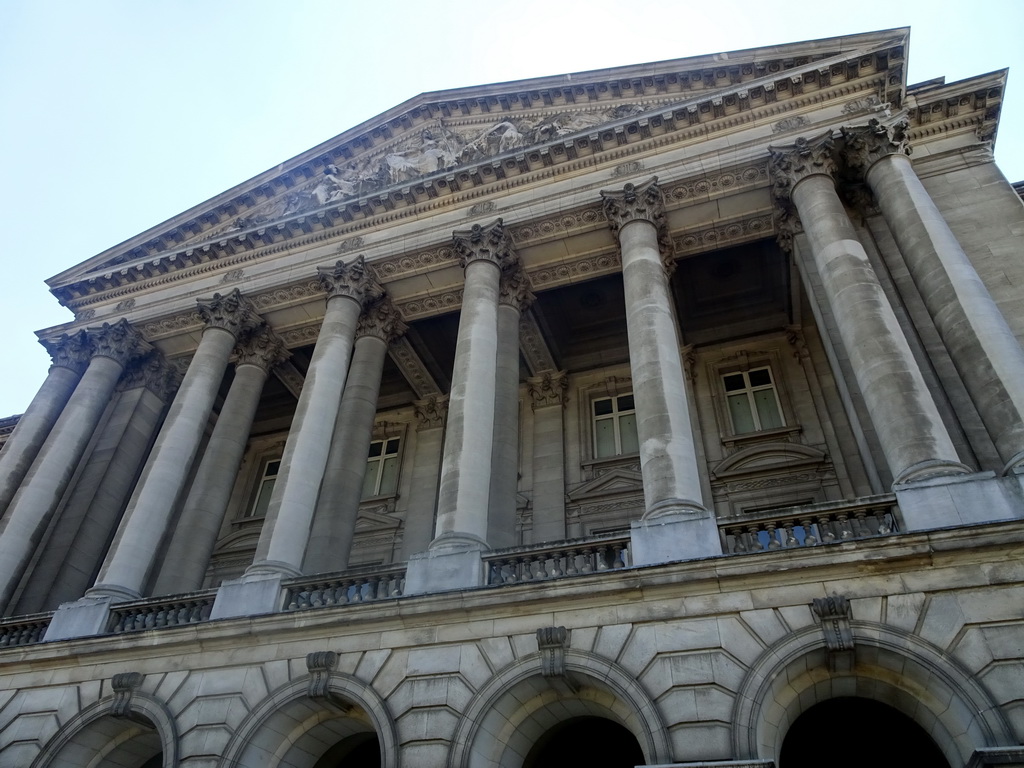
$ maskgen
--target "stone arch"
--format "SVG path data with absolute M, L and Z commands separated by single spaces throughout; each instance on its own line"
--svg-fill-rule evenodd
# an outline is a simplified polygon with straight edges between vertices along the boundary
M 560 678 L 545 678 L 541 672 L 541 654 L 534 653 L 509 665 L 490 679 L 471 699 L 457 727 L 449 755 L 448 768 L 476 768 L 480 766 L 519 766 L 534 741 L 544 732 L 568 717 L 593 716 L 607 718 L 625 727 L 638 741 L 648 764 L 671 762 L 672 757 L 667 728 L 654 702 L 633 675 L 615 663 L 589 652 L 566 650 L 565 667 L 568 676 L 580 686 L 574 691 Z
M 951 765 L 965 765 L 976 748 L 1014 744 L 1011 727 L 988 693 L 956 660 L 915 635 L 876 623 L 851 621 L 851 628 L 856 648 L 856 663 L 849 672 L 830 672 L 820 626 L 810 626 L 793 633 L 766 650 L 748 670 L 736 696 L 733 714 L 733 748 L 736 759 L 768 759 L 777 761 L 786 732 L 798 715 L 820 702 L 848 695 L 887 703 L 917 722 L 936 743 Z
M 133 691 L 130 702 L 129 717 L 114 717 L 113 712 L 115 697 L 108 697 L 90 705 L 71 718 L 45 746 L 33 762 L 30 768 L 79 768 L 96 765 L 101 758 L 121 764 L 128 764 L 127 757 L 137 753 L 140 761 L 151 758 L 142 756 L 149 750 L 151 757 L 162 753 L 162 768 L 176 768 L 179 764 L 179 740 L 175 721 L 163 703 L 148 694 Z
M 329 699 L 316 699 L 309 697 L 309 678 L 300 678 L 279 688 L 254 708 L 233 734 L 218 765 L 224 768 L 273 768 L 306 764 L 297 760 L 296 755 L 304 752 L 321 754 L 334 744 L 352 736 L 373 732 L 379 741 L 383 765 L 398 766 L 397 735 L 393 720 L 382 698 L 368 685 L 349 675 L 335 672 L 331 674 L 328 684 Z

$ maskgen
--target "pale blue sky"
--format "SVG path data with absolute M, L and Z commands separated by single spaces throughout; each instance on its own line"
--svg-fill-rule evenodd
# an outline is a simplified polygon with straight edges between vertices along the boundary
M 924 2 L 860 0 L 854 3 L 760 2 L 534 2 L 496 3 L 395 1 L 384 3 L 300 0 L 56 1 L 0 0 L 0 165 L 5 180 L 0 195 L 4 299 L 0 304 L 0 325 L 6 329 L 4 367 L 0 379 L 0 416 L 23 412 L 45 376 L 49 361 L 33 332 L 71 319 L 42 281 L 421 92 L 718 52 L 911 25 L 910 82 L 944 76 L 951 81 L 1010 66 L 996 159 L 1010 180 L 1024 180 L 1024 1 Z

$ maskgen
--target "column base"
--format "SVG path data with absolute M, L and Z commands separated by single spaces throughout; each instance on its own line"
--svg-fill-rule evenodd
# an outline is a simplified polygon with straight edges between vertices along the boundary
M 242 578 L 223 582 L 218 590 L 210 616 L 210 620 L 242 617 L 280 612 L 283 608 L 284 592 L 282 585 L 284 577 L 281 573 L 247 573 Z
M 631 554 L 633 565 L 645 565 L 706 558 L 722 555 L 721 540 L 714 515 L 708 510 L 691 502 L 676 502 L 673 506 L 666 502 L 653 507 L 640 521 L 633 522 L 631 526 Z
M 85 591 L 85 597 L 107 597 L 111 598 L 113 602 L 126 602 L 143 599 L 141 593 L 120 585 L 99 583 Z
M 110 607 L 116 601 L 109 595 L 88 595 L 76 601 L 61 604 L 53 615 L 43 639 L 44 642 L 80 638 L 105 634 L 110 618 Z
M 911 531 L 969 525 L 1013 519 L 1021 517 L 1023 489 L 1021 483 L 1024 475 L 998 478 L 993 471 L 963 475 L 936 477 L 893 486 L 905 529 Z
M 247 568 L 242 579 L 257 578 L 262 578 L 268 576 L 279 576 L 282 578 L 298 578 L 303 575 L 302 571 L 283 561 L 263 560 L 255 563 Z
M 404 595 L 452 591 L 479 587 L 485 584 L 485 571 L 481 554 L 490 549 L 484 541 L 471 534 L 443 534 L 433 540 L 426 552 L 413 555 L 408 562 Z
M 893 486 L 925 480 L 932 478 L 948 478 L 960 475 L 969 475 L 974 473 L 971 468 L 961 463 L 937 459 L 932 459 L 915 464 L 905 469 L 894 481 Z

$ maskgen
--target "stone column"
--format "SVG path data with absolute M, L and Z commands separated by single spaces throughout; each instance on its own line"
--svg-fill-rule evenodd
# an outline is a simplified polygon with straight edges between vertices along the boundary
M 718 533 L 710 512 L 704 507 L 677 329 L 667 271 L 672 263 L 660 189 L 654 178 L 640 185 L 627 184 L 622 191 L 602 192 L 607 218 L 619 241 L 622 257 L 628 336 L 646 510 L 640 526 L 634 526 L 634 563 L 660 562 L 722 553 Z M 642 523 L 656 523 L 655 529 Z
M 90 354 L 88 338 L 84 330 L 70 335 L 64 333 L 59 339 L 42 341 L 53 361 L 46 379 L 0 452 L 0 518 L 4 514 L 47 437 L 79 381 L 88 363 Z
M 448 399 L 446 395 L 432 395 L 414 402 L 417 424 L 414 450 L 411 456 L 411 487 L 417 490 L 408 501 L 403 542 L 403 559 L 408 560 L 415 554 L 424 552 L 430 544 L 435 526 L 437 495 Z
M 499 287 L 499 302 L 497 318 L 497 350 L 494 413 L 494 438 L 491 465 L 487 541 L 492 548 L 510 547 L 518 543 L 515 531 L 519 460 L 519 392 L 520 364 L 519 324 L 521 311 L 533 301 L 528 276 L 519 264 L 514 264 L 503 270 Z
M 411 559 L 406 592 L 424 592 L 480 585 L 483 579 L 483 567 L 480 553 L 489 548 L 486 540 L 494 438 L 499 286 L 502 270 L 516 260 L 500 219 L 485 227 L 475 224 L 472 229 L 453 233 L 454 245 L 466 273 L 442 462 L 435 535 L 427 556 Z
M 246 572 L 246 577 L 277 579 L 300 575 L 321 483 L 326 466 L 339 407 L 346 381 L 357 323 L 364 303 L 379 296 L 381 292 L 361 256 L 348 265 L 340 261 L 332 268 L 319 268 L 319 278 L 328 295 L 325 315 L 286 444 L 273 494 L 270 501 L 254 564 Z M 229 606 L 223 604 L 214 611 L 220 610 L 227 610 Z
M 209 303 L 198 303 L 198 310 L 206 326 L 195 354 L 190 363 L 130 500 L 96 584 L 86 592 L 87 596 L 129 600 L 141 597 L 163 539 L 173 521 L 173 515 L 198 450 L 232 351 L 239 335 L 263 322 L 237 290 L 225 296 L 216 293 Z
M 1007 469 L 1024 464 L 1024 351 L 964 251 L 912 167 L 906 133 L 906 120 L 888 127 L 873 119 L 868 126 L 844 129 L 846 162 L 865 176 L 942 339 Z
M 388 297 L 382 296 L 365 310 L 358 323 L 351 364 L 335 427 L 303 569 L 307 573 L 332 572 L 347 569 L 356 526 L 384 365 L 390 342 L 405 332 L 406 326 Z
M 52 610 L 62 603 L 80 598 L 94 581 L 162 418 L 180 380 L 180 374 L 154 350 L 150 355 L 131 363 L 121 377 L 113 407 L 65 504 L 38 561 L 33 567 L 33 577 L 19 602 L 18 613 Z
M 246 448 L 253 421 L 269 371 L 290 356 L 280 339 L 267 326 L 263 325 L 241 336 L 237 344 L 234 377 L 178 519 L 153 591 L 157 595 L 194 591 L 201 587 L 215 545 Z
M 794 146 L 770 148 L 776 197 L 784 207 L 793 204 L 803 225 L 811 250 L 857 382 L 875 426 L 882 449 L 897 484 L 934 476 L 966 473 L 971 470 L 961 464 L 892 309 L 833 185 L 833 144 L 830 133 L 812 140 L 800 139 Z
M 533 482 L 533 520 L 532 543 L 561 540 L 566 537 L 565 514 L 564 408 L 567 401 L 568 383 L 567 373 L 550 371 L 527 380 L 528 390 L 534 415 Z
M 124 319 L 113 325 L 105 324 L 100 329 L 90 329 L 88 334 L 93 353 L 89 364 L 10 504 L 0 535 L 0 608 L 5 607 L 16 589 L 21 576 L 76 470 L 111 398 L 118 380 L 127 362 L 149 348 L 141 337 Z

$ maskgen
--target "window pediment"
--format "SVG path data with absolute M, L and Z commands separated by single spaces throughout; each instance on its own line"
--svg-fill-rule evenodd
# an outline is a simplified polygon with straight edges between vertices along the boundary
M 828 464 L 828 457 L 825 452 L 808 446 L 790 442 L 769 442 L 743 448 L 714 467 L 712 473 L 715 479 L 724 481 L 751 474 L 776 474 L 780 472 L 793 471 Z

